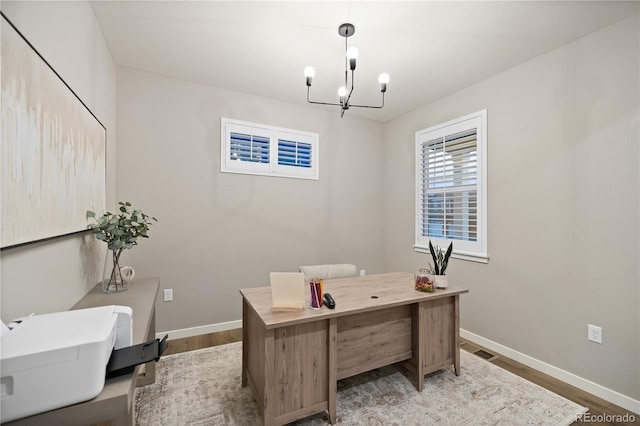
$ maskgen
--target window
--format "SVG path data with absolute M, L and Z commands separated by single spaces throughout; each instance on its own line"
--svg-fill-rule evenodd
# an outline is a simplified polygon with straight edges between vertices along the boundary
M 221 117 L 221 171 L 226 172 L 309 179 L 319 179 L 318 154 L 318 134 L 229 119 Z
M 420 251 L 427 251 L 429 239 L 435 244 L 445 248 L 453 241 L 453 257 L 484 262 L 488 261 L 487 246 L 487 185 L 486 181 L 487 147 L 487 123 L 486 110 L 478 112 L 440 125 L 416 132 L 416 231 L 415 250 Z
M 231 159 L 237 161 L 246 161 L 267 164 L 269 163 L 269 137 L 232 132 L 230 134 L 230 145 Z

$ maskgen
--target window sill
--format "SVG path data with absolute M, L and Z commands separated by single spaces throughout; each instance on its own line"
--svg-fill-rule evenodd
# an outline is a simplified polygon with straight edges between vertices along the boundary
M 454 249 L 451 255 L 452 258 L 470 261 L 487 264 L 489 261 L 489 256 L 487 253 L 483 253 L 467 252 Z M 430 254 L 428 247 L 414 246 L 414 251 L 423 253 Z

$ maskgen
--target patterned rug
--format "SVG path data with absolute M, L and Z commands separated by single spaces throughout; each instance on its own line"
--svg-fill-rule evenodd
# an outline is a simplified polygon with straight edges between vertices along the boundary
M 424 391 L 420 394 L 398 366 L 390 366 L 342 380 L 338 384 L 337 411 L 337 425 L 395 425 L 402 426 L 438 424 L 443 425 L 568 425 L 587 409 L 532 383 L 461 349 L 461 374 L 458 378 L 450 368 L 425 377 Z M 136 424 L 140 426 L 176 425 L 227 425 L 250 426 L 263 424 L 257 405 L 253 400 L 249 387 L 241 388 L 241 343 L 234 343 L 164 357 L 157 364 L 156 383 L 136 389 Z M 324 413 L 293 423 L 297 425 L 328 425 L 328 415 Z

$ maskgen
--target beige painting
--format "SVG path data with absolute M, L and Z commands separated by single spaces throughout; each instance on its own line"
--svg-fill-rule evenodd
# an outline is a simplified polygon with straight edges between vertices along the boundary
M 82 231 L 88 226 L 84 215 L 88 209 L 101 213 L 105 210 L 106 172 L 106 130 L 65 83 L 3 16 L 1 28 L 1 90 L 0 153 L 1 221 L 0 246 L 4 248 Z

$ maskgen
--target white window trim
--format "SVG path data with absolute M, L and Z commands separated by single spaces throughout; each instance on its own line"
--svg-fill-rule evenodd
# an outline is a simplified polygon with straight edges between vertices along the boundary
M 221 156 L 220 171 L 224 173 L 232 173 L 258 175 L 290 178 L 319 180 L 319 134 L 298 130 L 289 129 L 221 117 Z M 269 148 L 269 163 L 255 163 L 230 160 L 230 136 L 231 132 L 246 133 L 268 137 L 270 141 Z M 278 164 L 278 138 L 286 138 L 301 142 L 311 144 L 311 167 L 307 168 Z
M 453 251 L 451 256 L 455 258 L 483 263 L 488 263 L 489 256 L 487 238 L 488 234 L 487 219 L 488 204 L 487 189 L 487 110 L 486 109 L 416 132 L 415 141 L 415 239 L 414 251 L 429 253 L 428 245 L 429 237 L 421 237 L 421 183 L 420 179 L 421 161 L 421 144 L 426 141 L 473 128 L 477 128 L 477 153 L 478 161 L 477 165 L 480 182 L 477 187 L 478 209 L 478 222 L 479 226 L 477 244 L 470 249 L 468 245 L 457 240 L 451 240 L 436 238 L 430 238 L 433 244 L 442 247 L 446 247 L 453 241 Z M 457 243 L 464 247 L 456 247 Z

